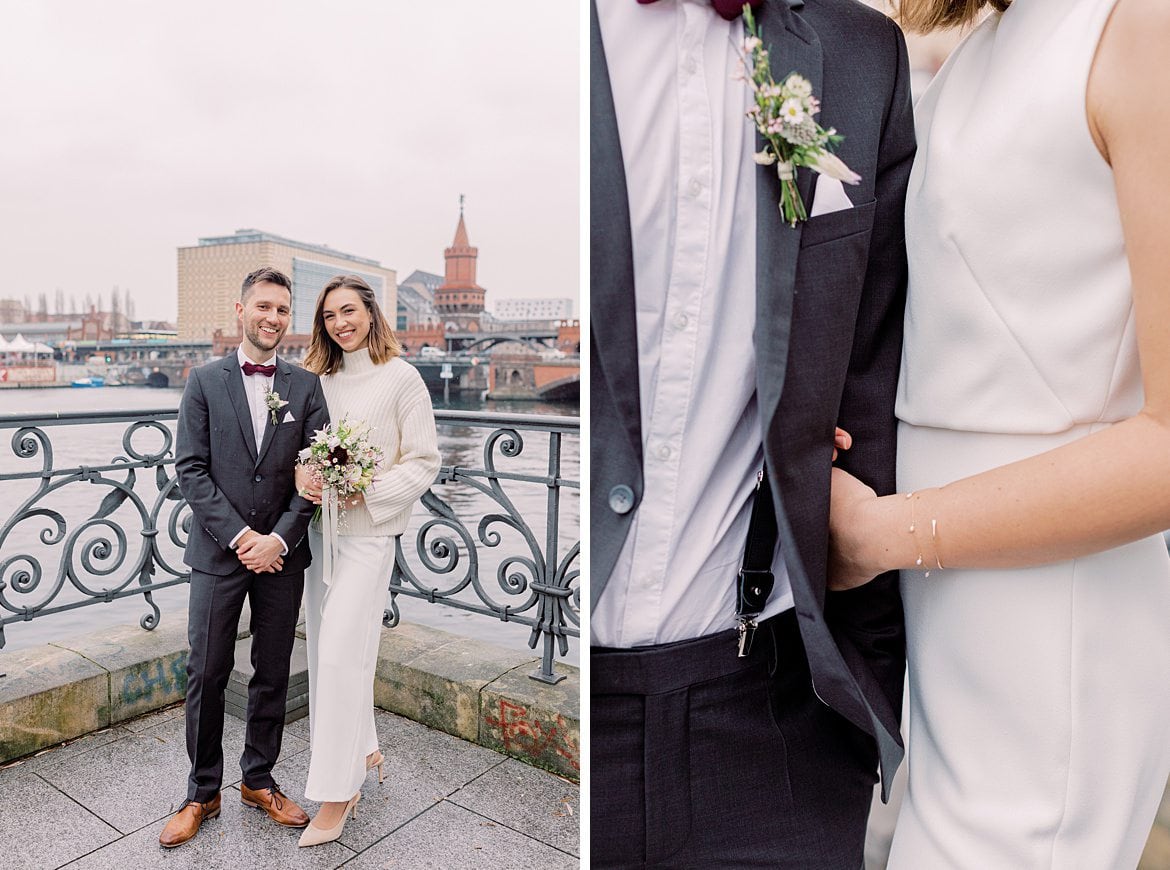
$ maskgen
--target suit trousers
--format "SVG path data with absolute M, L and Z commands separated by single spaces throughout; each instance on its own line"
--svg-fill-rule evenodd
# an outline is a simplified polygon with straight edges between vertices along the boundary
M 660 646 L 618 650 L 595 648 L 591 651 L 591 866 L 598 868 L 790 868 L 794 870 L 858 870 L 862 868 L 866 822 L 876 771 L 875 741 L 816 698 L 794 613 L 790 610 L 761 624 L 748 657 L 738 658 L 736 631 Z
M 306 574 L 306 636 L 308 649 L 311 753 L 305 796 L 314 801 L 348 801 L 359 789 L 366 776 L 365 757 L 378 748 L 373 702 L 373 686 L 379 651 L 383 614 L 397 543 L 393 536 L 339 536 L 331 579 L 322 577 L 322 534 L 310 527 L 309 539 L 314 558 Z
M 251 660 L 255 672 L 249 683 L 245 746 L 240 760 L 244 784 L 257 790 L 274 786 L 271 771 L 280 753 L 285 718 L 291 654 L 303 590 L 303 572 L 284 574 L 254 573 L 243 567 L 224 577 L 191 570 L 188 635 L 190 650 L 187 667 L 186 742 L 191 765 L 187 799 L 206 803 L 220 791 L 223 774 L 222 742 L 225 708 L 225 691 L 233 668 L 239 621 L 245 597 L 250 603 Z

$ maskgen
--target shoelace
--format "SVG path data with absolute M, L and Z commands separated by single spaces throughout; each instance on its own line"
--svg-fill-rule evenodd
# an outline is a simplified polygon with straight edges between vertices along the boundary
M 283 809 L 283 801 L 284 797 L 281 792 L 278 785 L 266 789 L 270 796 L 273 804 L 277 810 Z

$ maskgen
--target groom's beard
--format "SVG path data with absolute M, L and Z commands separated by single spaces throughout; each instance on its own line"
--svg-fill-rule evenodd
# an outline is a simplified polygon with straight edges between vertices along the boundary
M 254 347 L 264 351 L 271 351 L 277 348 L 287 329 L 287 325 L 283 330 L 278 327 L 278 331 L 273 334 L 266 333 L 261 329 L 262 323 L 250 323 L 245 325 L 245 336 Z

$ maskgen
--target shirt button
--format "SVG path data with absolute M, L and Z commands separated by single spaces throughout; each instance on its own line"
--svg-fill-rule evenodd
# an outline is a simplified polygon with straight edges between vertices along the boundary
M 689 183 L 688 190 L 691 196 L 696 197 L 701 194 L 703 185 L 697 178 L 692 178 Z
M 689 325 L 689 319 L 686 313 L 680 311 L 675 313 L 672 320 L 673 326 L 678 330 L 683 330 Z
M 612 487 L 609 493 L 609 506 L 616 514 L 623 515 L 629 512 L 634 507 L 634 494 L 631 488 L 626 485 L 623 484 Z
M 658 448 L 657 452 L 658 458 L 665 461 L 669 459 L 673 452 L 671 447 L 667 444 L 661 444 Z
M 697 69 L 697 62 L 693 56 L 688 56 L 683 65 L 684 71 L 689 74 L 694 74 Z

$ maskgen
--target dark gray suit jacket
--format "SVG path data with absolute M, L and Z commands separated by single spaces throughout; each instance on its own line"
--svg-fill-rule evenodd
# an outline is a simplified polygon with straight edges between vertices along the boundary
M 899 723 L 904 667 L 904 637 L 896 574 L 847 593 L 826 593 L 829 490 L 834 427 L 839 425 L 852 433 L 855 444 L 838 463 L 884 494 L 895 489 L 895 421 L 893 409 L 901 346 L 906 273 L 902 210 L 915 147 L 905 43 L 890 19 L 852 0 L 809 0 L 805 4 L 768 0 L 756 13 L 777 79 L 794 70 L 808 78 L 823 104 L 819 122 L 845 135 L 838 154 L 863 180 L 848 190 L 854 209 L 817 216 L 793 229 L 784 224 L 777 207 L 781 191 L 774 167 L 757 168 L 757 321 L 753 336 L 763 443 L 800 629 L 818 697 L 875 739 L 886 783 L 902 758 Z M 602 595 L 642 495 L 642 448 L 632 252 L 625 176 L 606 63 L 595 7 L 591 17 L 591 580 L 593 601 Z M 797 172 L 804 202 L 811 210 L 814 174 L 808 169 Z
M 236 351 L 190 371 L 178 416 L 176 467 L 181 492 L 191 506 L 196 522 L 189 536 L 183 562 L 198 571 L 222 576 L 238 570 L 242 565 L 229 543 L 245 525 L 262 534 L 279 533 L 288 547 L 281 573 L 301 572 L 312 561 L 305 532 L 316 506 L 296 494 L 293 470 L 297 454 L 330 419 L 318 376 L 278 358 L 272 389 L 289 403 L 279 411 L 275 427 L 268 416 L 261 445 L 257 445 Z M 291 411 L 292 421 L 283 422 Z

